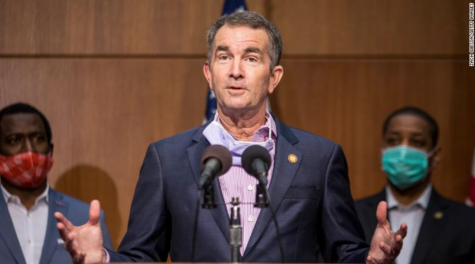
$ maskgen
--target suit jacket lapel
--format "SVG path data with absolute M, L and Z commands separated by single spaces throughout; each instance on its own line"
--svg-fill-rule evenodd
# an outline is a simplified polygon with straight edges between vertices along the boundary
M 201 176 L 201 163 L 200 159 L 203 152 L 210 144 L 206 138 L 204 137 L 202 133 L 207 124 L 201 127 L 196 133 L 192 140 L 197 143 L 187 149 L 189 161 L 197 184 Z M 224 200 L 219 183 L 216 179 L 212 183 L 215 195 L 215 201 L 218 206 L 213 209 L 207 209 L 212 215 L 216 223 L 226 239 L 229 241 L 228 235 L 229 223 L 229 217 L 226 208 Z M 200 214 L 204 213 L 202 208 L 201 208 Z
M 448 210 L 449 204 L 444 202 L 440 195 L 433 188 L 429 204 L 422 223 L 414 250 L 418 254 L 413 254 L 412 258 L 411 263 L 424 263 L 429 254 L 433 244 L 436 241 L 438 236 L 449 216 L 446 212 Z
M 278 133 L 276 145 L 276 153 L 274 161 L 275 162 L 272 177 L 271 183 L 269 187 L 269 191 L 271 198 L 272 205 L 276 211 L 276 213 L 284 197 L 294 178 L 303 157 L 302 153 L 293 146 L 298 142 L 298 140 L 288 127 L 283 124 L 275 117 Z M 272 218 L 272 214 L 269 208 L 263 208 L 260 213 L 244 253 L 243 259 L 249 254 L 260 238 L 268 227 Z M 292 163 L 288 161 L 288 157 L 291 153 L 297 156 L 297 163 Z
M 3 192 L 0 190 L 0 231 L 0 235 L 3 239 L 6 245 L 15 259 L 17 263 L 22 264 L 27 264 L 25 259 L 18 239 L 9 213 L 7 205 L 3 196 Z
M 41 256 L 39 264 L 44 264 L 49 263 L 51 258 L 55 251 L 58 243 L 59 236 L 59 232 L 57 229 L 57 222 L 54 216 L 54 212 L 60 212 L 67 217 L 68 205 L 63 201 L 62 196 L 52 189 L 50 188 L 48 196 L 49 201 L 48 203 L 49 207 L 48 216 L 47 229 L 44 242 Z

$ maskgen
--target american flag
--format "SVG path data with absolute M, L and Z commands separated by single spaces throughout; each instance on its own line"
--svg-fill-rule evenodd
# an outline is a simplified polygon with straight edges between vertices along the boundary
M 474 206 L 475 208 L 475 149 L 474 151 L 472 165 L 471 176 L 470 183 L 469 192 L 468 196 L 466 200 L 466 204 L 470 206 Z

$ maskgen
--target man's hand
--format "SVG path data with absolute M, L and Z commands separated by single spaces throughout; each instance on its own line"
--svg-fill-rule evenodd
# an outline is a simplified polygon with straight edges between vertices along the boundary
M 79 227 L 75 226 L 69 221 L 66 218 L 63 214 L 56 212 L 55 216 L 58 222 L 57 227 L 63 240 L 64 240 L 66 249 L 68 250 L 72 257 L 75 264 L 81 264 L 98 263 L 103 262 L 103 246 L 102 233 L 100 225 L 100 204 L 98 200 L 93 200 L 90 206 L 89 217 L 89 221 L 85 224 Z
M 373 264 L 380 264 L 384 263 L 390 264 L 394 262 L 396 258 L 399 254 L 402 248 L 403 244 L 403 240 L 407 233 L 407 227 L 406 223 L 402 223 L 399 230 L 395 232 L 390 231 L 390 224 L 387 218 L 387 203 L 383 201 L 379 203 L 376 214 L 378 224 L 376 228 L 371 242 L 370 249 L 367 259 L 367 262 Z

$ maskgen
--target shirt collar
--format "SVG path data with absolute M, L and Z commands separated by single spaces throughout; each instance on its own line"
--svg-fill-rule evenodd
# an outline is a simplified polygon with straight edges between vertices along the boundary
M 432 189 L 432 185 L 430 182 L 421 195 L 417 200 L 410 204 L 406 206 L 399 203 L 396 199 L 389 185 L 386 185 L 385 188 L 387 196 L 388 209 L 401 208 L 410 208 L 416 205 L 418 205 L 425 210 L 428 206 Z
M 3 184 L 0 183 L 0 186 L 6 203 L 7 203 L 12 199 L 18 199 L 19 202 L 19 197 L 10 193 L 4 188 Z M 36 204 L 42 199 L 44 199 L 46 202 L 47 203 L 49 202 L 49 198 L 48 194 L 49 190 L 49 183 L 47 183 L 47 185 L 45 189 L 35 200 L 35 204 Z
M 269 133 L 268 129 L 270 126 L 271 130 L 271 135 L 274 140 L 277 136 L 277 128 L 276 123 L 269 111 L 266 111 L 265 115 L 266 119 L 266 123 L 264 125 L 257 129 L 253 136 L 251 140 L 251 142 L 259 142 L 264 141 L 269 138 L 268 137 Z M 218 122 L 218 123 L 222 124 L 219 118 L 218 112 L 217 111 L 214 117 L 214 121 Z

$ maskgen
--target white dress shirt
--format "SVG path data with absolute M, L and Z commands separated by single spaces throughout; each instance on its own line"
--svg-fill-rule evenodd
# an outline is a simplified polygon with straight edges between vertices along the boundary
M 48 184 L 43 193 L 36 198 L 35 203 L 29 210 L 22 204 L 19 197 L 11 194 L 1 185 L 1 187 L 5 201 L 7 204 L 10 216 L 12 220 L 17 237 L 27 264 L 38 264 L 40 260 L 46 233 L 49 207 L 48 204 L 48 196 L 49 186 Z
M 403 205 L 398 202 L 394 196 L 389 186 L 386 186 L 386 190 L 390 224 L 392 230 L 398 230 L 404 221 L 408 227 L 408 232 L 405 238 L 403 247 L 399 255 L 396 260 L 396 264 L 409 264 L 411 261 L 413 253 L 415 247 L 422 222 L 429 203 L 430 197 L 432 190 L 432 186 L 430 183 L 418 199 L 409 205 Z

